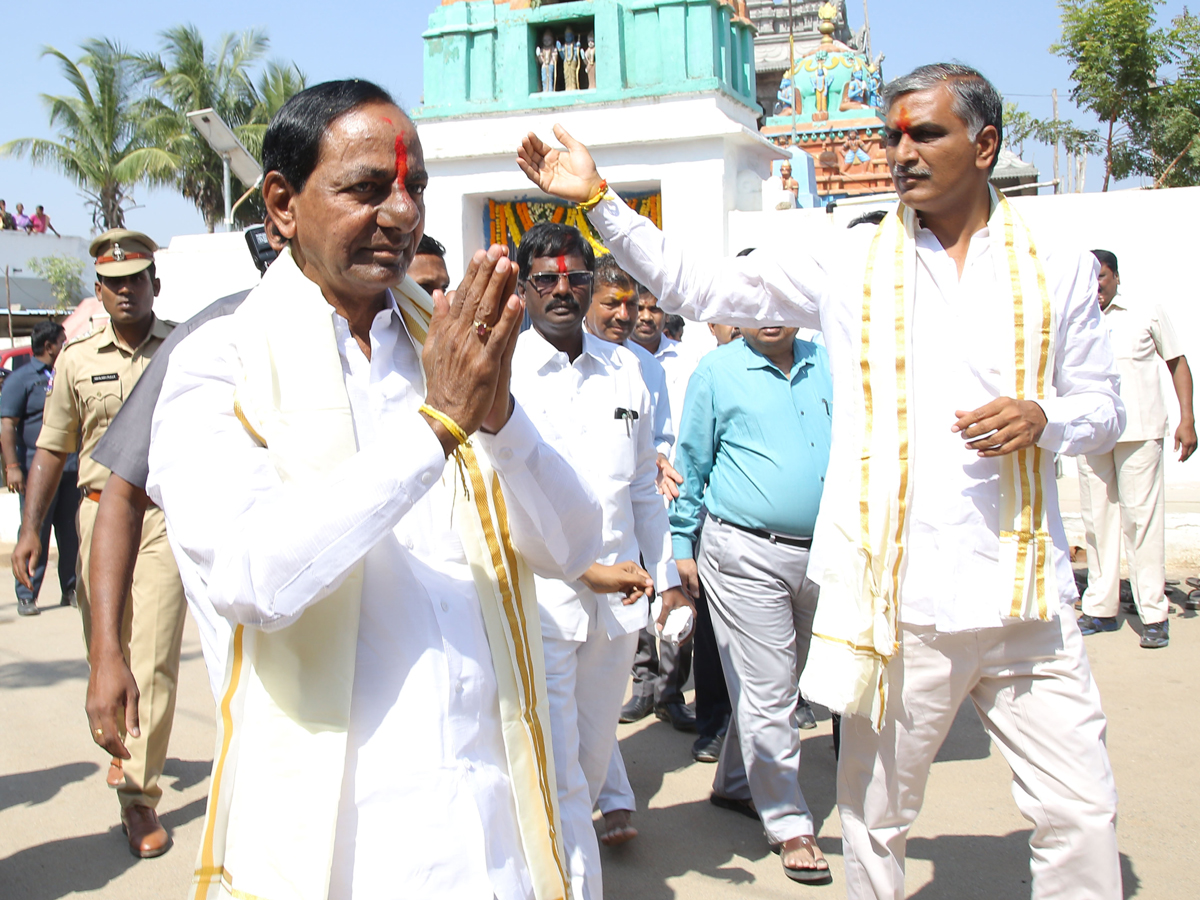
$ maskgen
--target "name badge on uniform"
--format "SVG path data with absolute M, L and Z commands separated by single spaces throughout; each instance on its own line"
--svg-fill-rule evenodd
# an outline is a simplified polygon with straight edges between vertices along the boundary
M 91 381 L 93 384 L 98 383 L 114 381 L 119 380 L 119 373 L 106 373 L 108 374 L 95 375 L 91 377 Z

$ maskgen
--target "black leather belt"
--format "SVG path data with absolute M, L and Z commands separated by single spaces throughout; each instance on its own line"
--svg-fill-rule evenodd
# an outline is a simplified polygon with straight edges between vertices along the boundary
M 709 517 L 719 523 L 769 541 L 769 542 L 804 549 L 811 549 L 812 537 L 803 538 L 780 535 L 765 530 L 748 527 L 718 517 L 710 513 Z

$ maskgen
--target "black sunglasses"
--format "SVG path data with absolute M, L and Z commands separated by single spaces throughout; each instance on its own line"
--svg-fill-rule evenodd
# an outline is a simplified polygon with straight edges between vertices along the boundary
M 574 271 L 566 273 L 541 273 L 531 274 L 526 280 L 541 294 L 547 293 L 555 288 L 562 277 L 566 277 L 571 288 L 581 288 L 591 286 L 595 274 L 589 271 Z

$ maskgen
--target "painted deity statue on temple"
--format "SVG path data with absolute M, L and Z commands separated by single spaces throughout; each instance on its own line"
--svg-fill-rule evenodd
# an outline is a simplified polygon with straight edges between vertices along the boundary
M 535 50 L 535 58 L 539 65 L 542 92 L 547 94 L 556 90 L 558 61 L 561 45 L 557 44 L 551 30 L 547 29 L 543 33 L 541 46 Z
M 852 70 L 851 77 L 844 89 L 843 96 L 845 102 L 866 105 L 869 87 L 862 67 L 858 65 Z
M 587 36 L 587 47 L 582 53 L 587 79 L 587 87 L 590 89 L 596 89 L 596 51 L 594 33 L 589 32 Z
M 773 111 L 774 115 L 782 115 L 794 108 L 796 113 L 800 112 L 799 108 L 795 107 L 795 90 L 792 78 L 788 75 L 784 75 L 781 81 L 779 90 L 777 93 L 777 101 Z
M 827 113 L 828 107 L 828 76 L 822 59 L 818 58 L 816 62 L 816 66 L 813 77 L 813 81 L 815 97 L 815 108 L 817 113 Z
M 564 40 L 560 47 L 560 52 L 563 63 L 565 90 L 570 91 L 579 89 L 579 75 L 581 60 L 581 46 L 572 30 L 567 28 L 564 36 Z

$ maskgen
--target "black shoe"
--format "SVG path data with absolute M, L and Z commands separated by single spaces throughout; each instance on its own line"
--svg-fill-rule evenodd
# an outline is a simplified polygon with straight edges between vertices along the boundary
M 688 732 L 696 732 L 696 721 L 694 711 L 683 703 L 677 701 L 664 704 L 658 704 L 654 706 L 654 712 L 658 719 L 668 722 L 677 730 Z
M 619 722 L 627 724 L 641 720 L 650 714 L 654 708 L 653 698 L 649 696 L 635 696 L 623 706 L 620 713 Z
M 18 614 L 21 616 L 36 616 L 40 614 L 40 610 L 37 606 L 36 601 L 32 599 L 28 600 L 18 599 Z
M 807 701 L 801 700 L 796 712 L 798 723 L 798 727 L 803 730 L 816 729 L 817 723 L 814 712 Z
M 70 590 L 63 594 L 60 601 L 60 606 L 65 607 L 78 607 L 77 595 L 75 590 Z
M 1165 620 L 1161 622 L 1145 625 L 1140 641 L 1140 647 L 1149 649 L 1158 649 L 1167 647 L 1169 643 L 1169 622 Z
M 694 760 L 703 763 L 718 763 L 724 740 L 724 734 L 719 734 L 711 737 L 700 736 L 694 743 L 691 752 Z

